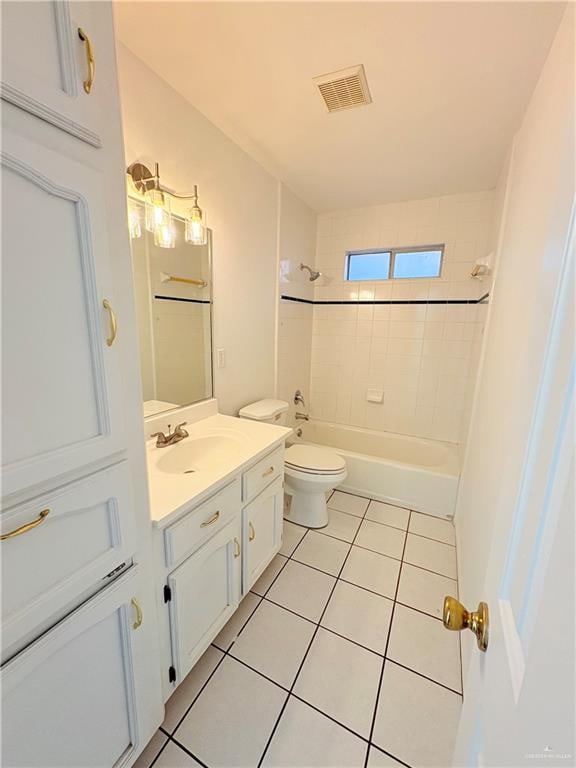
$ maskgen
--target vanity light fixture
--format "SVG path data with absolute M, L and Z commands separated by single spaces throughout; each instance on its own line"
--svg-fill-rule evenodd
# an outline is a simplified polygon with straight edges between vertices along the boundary
M 175 233 L 172 220 L 171 205 L 171 198 L 186 200 L 191 199 L 193 204 L 185 220 L 185 241 L 195 245 L 204 245 L 207 241 L 207 231 L 203 212 L 198 203 L 198 192 L 196 184 L 192 195 L 183 195 L 170 191 L 160 184 L 159 165 L 155 163 L 155 170 L 153 174 L 145 164 L 135 162 L 126 169 L 136 189 L 144 196 L 145 208 L 145 223 L 146 229 L 154 233 L 154 241 L 157 246 L 165 248 L 175 248 Z M 130 222 L 130 232 L 132 237 L 137 237 L 138 228 Z

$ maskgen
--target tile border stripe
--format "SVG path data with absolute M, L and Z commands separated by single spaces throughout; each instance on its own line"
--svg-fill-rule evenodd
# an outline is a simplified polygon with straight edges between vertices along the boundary
M 486 293 L 477 299 L 396 299 L 352 300 L 320 300 L 300 298 L 282 294 L 281 299 L 287 301 L 317 306 L 332 305 L 471 305 L 487 303 L 490 293 Z

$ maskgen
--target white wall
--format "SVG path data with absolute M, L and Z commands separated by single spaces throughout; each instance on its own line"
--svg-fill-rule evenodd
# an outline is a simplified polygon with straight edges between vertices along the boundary
M 214 348 L 224 348 L 226 355 L 226 368 L 215 371 L 215 391 L 222 413 L 233 413 L 248 402 L 273 395 L 275 384 L 278 182 L 124 46 L 119 43 L 118 58 L 121 103 L 127 164 L 138 160 L 151 165 L 159 161 L 162 183 L 176 191 L 185 193 L 198 183 L 201 204 L 207 215 L 208 224 L 213 230 L 214 320 Z
M 487 597 L 482 593 L 492 546 L 506 546 L 506 541 L 492 540 L 496 524 L 495 510 L 506 509 L 512 516 L 531 426 L 531 418 L 542 369 L 571 210 L 574 204 L 574 11 L 570 7 L 561 25 L 515 141 L 510 164 L 507 195 L 493 296 L 488 319 L 482 360 L 457 504 L 456 517 L 460 553 L 466 553 L 459 563 L 462 602 L 469 606 Z M 466 662 L 474 651 L 467 637 L 462 647 Z M 498 429 L 498 439 L 494 439 L 495 430 L 504 423 L 507 430 Z
M 456 442 L 464 440 L 471 392 L 476 373 L 474 352 L 481 334 L 487 305 L 351 305 L 314 306 L 311 375 L 312 410 L 314 417 L 358 426 Z M 480 282 L 469 277 L 476 258 L 485 257 L 491 249 L 494 193 L 490 191 L 339 211 L 318 216 L 316 267 L 325 274 L 315 289 L 315 300 L 430 299 L 475 299 L 490 290 L 490 279 Z M 344 281 L 345 253 L 350 250 L 436 244 L 446 244 L 441 278 L 353 283 Z M 382 405 L 365 401 L 368 386 L 385 390 Z
M 279 266 L 280 294 L 299 298 L 312 299 L 314 294 L 314 283 L 310 282 L 308 273 L 300 270 L 301 262 L 314 267 L 316 240 L 316 214 L 301 201 L 286 187 L 282 184 L 279 229 Z M 277 396 L 290 404 L 289 417 L 292 423 L 295 410 L 293 399 L 296 389 L 301 389 L 308 407 L 309 397 L 313 308 L 311 304 L 293 302 L 279 299 L 278 356 L 278 379 Z M 306 410 L 299 406 L 298 410 Z

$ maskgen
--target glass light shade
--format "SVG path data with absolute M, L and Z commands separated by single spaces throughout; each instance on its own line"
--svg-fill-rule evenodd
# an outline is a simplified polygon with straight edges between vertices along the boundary
M 199 206 L 195 205 L 191 209 L 188 216 L 185 221 L 185 238 L 186 242 L 196 245 L 206 245 L 206 228 L 203 213 Z
M 154 231 L 154 244 L 159 247 L 164 248 L 174 248 L 176 243 L 176 234 L 171 219 L 170 222 L 157 227 Z
M 128 209 L 128 222 L 130 238 L 135 239 L 142 237 L 142 229 L 140 215 L 138 209 L 134 206 L 129 204 Z
M 159 227 L 171 226 L 171 221 L 170 202 L 169 197 L 156 188 L 145 192 L 145 226 L 148 231 L 155 232 Z

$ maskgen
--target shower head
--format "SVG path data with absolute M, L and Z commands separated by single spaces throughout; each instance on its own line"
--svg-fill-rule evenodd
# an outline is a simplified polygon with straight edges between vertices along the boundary
M 316 271 L 314 270 L 310 267 L 302 263 L 300 265 L 300 269 L 303 270 L 307 270 L 309 273 L 309 278 L 310 282 L 312 282 L 318 279 L 322 274 L 320 271 Z

